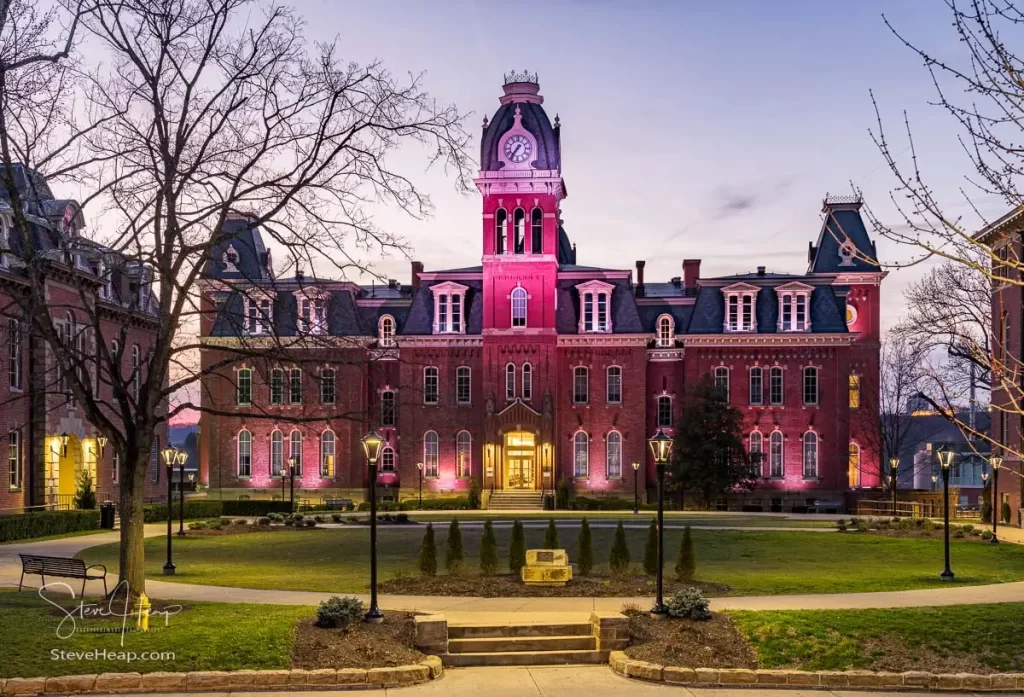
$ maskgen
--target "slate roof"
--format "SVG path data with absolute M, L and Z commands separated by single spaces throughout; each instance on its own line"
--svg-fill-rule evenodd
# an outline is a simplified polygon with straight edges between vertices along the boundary
M 811 294 L 810 307 L 811 333 L 844 333 L 848 331 L 845 321 L 845 306 L 841 299 L 837 297 L 830 286 L 816 286 Z M 723 333 L 725 302 L 721 287 L 717 286 L 702 286 L 699 291 L 688 330 L 689 334 L 710 334 Z M 778 334 L 779 301 L 774 284 L 761 286 L 757 294 L 756 307 L 757 334 Z
M 557 259 L 559 264 L 576 264 L 576 250 L 570 241 L 568 236 L 563 226 L 559 224 L 558 233 L 558 240 Z
M 629 282 L 624 279 L 603 281 L 613 286 L 611 308 L 612 334 L 635 333 L 642 333 L 644 329 Z M 578 334 L 580 303 L 579 293 L 575 286 L 581 282 L 575 279 L 558 280 L 557 293 L 556 329 L 559 334 Z
M 666 304 L 662 305 L 638 304 L 638 311 L 644 332 L 654 334 L 657 330 L 656 324 L 658 317 L 664 314 L 668 314 L 672 316 L 675 322 L 674 330 L 675 334 L 683 334 L 687 331 L 694 309 L 693 305 Z
M 224 221 L 223 232 L 232 235 L 212 248 L 202 274 L 208 278 L 216 278 L 228 280 L 242 280 L 254 282 L 271 280 L 267 252 L 260 233 L 250 221 L 236 218 Z M 232 246 L 238 255 L 237 272 L 230 271 L 224 263 L 224 254 Z
M 809 250 L 809 273 L 872 272 L 879 272 L 876 248 L 871 240 L 860 213 L 858 205 L 844 207 L 830 207 L 826 205 L 826 216 L 816 245 L 812 245 Z M 850 263 L 841 266 L 840 246 L 848 237 L 858 249 Z
M 498 146 L 501 137 L 513 127 L 516 107 L 520 109 L 522 127 L 533 135 L 538 143 L 536 157 L 531 163 L 534 168 L 551 170 L 560 169 L 560 141 L 559 130 L 553 127 L 543 107 L 539 104 L 531 102 L 511 102 L 500 106 L 491 119 L 481 138 L 481 170 L 499 170 L 505 166 L 499 157 Z
M 695 289 L 687 289 L 680 284 L 670 282 L 666 283 L 649 283 L 645 282 L 643 297 L 651 298 L 672 297 L 691 297 L 696 295 Z
M 434 285 L 447 282 L 443 280 L 438 280 L 421 283 L 415 294 L 406 319 L 400 333 L 406 335 L 431 335 L 433 330 L 434 308 L 433 292 L 429 289 Z M 483 285 L 481 281 L 465 281 L 459 280 L 460 284 L 468 287 L 464 300 L 463 312 L 466 319 L 466 335 L 478 335 L 482 333 L 483 315 L 482 291 Z

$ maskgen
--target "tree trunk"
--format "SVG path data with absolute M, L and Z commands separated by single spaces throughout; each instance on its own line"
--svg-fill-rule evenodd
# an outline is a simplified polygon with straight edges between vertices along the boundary
M 143 498 L 145 477 L 147 472 L 148 458 L 133 454 L 134 459 L 125 462 L 134 462 L 134 467 L 126 468 L 127 472 L 122 472 L 119 509 L 120 525 L 119 582 L 126 585 L 132 597 L 136 597 L 145 591 L 145 567 Z

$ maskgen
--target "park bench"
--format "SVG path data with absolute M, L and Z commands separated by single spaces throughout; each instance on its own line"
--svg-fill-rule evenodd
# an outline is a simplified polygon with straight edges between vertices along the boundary
M 337 509 L 344 510 L 352 510 L 354 507 L 354 503 L 352 499 L 342 498 L 328 498 L 323 501 L 327 510 L 333 510 Z
M 82 579 L 82 594 L 83 596 L 87 580 L 102 580 L 104 587 L 104 595 L 107 595 L 107 586 L 105 578 L 107 573 L 106 567 L 101 564 L 86 566 L 83 560 L 76 558 L 55 557 L 20 553 L 22 565 L 22 572 L 18 591 L 22 589 L 25 575 L 40 575 L 44 586 L 46 576 L 66 578 Z

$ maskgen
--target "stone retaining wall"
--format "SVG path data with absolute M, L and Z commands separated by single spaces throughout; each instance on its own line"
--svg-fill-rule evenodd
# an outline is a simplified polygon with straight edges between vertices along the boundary
M 441 676 L 443 672 L 441 660 L 433 655 L 418 664 L 387 668 L 357 669 L 198 671 L 185 673 L 167 672 L 141 673 L 109 673 L 41 678 L 18 678 L 0 679 L 0 696 L 22 695 L 145 692 L 200 692 L 238 690 L 323 689 L 362 689 L 407 686 L 423 683 Z
M 723 686 L 738 687 L 759 685 L 776 687 L 781 686 L 883 689 L 922 689 L 952 691 L 973 691 L 1024 692 L 1024 673 L 1012 673 L 981 675 L 964 673 L 950 674 L 939 674 L 917 671 L 899 673 L 862 671 L 817 671 L 683 668 L 630 659 L 623 651 L 612 651 L 609 660 L 612 670 L 625 677 L 681 685 Z

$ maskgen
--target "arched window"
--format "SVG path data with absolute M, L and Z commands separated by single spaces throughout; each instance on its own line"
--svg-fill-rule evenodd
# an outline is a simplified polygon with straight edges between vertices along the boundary
M 586 432 L 580 431 L 574 435 L 574 477 L 589 477 L 589 438 Z
M 390 347 L 394 346 L 395 340 L 395 321 L 393 317 L 389 315 L 385 315 L 381 317 L 379 325 L 379 345 L 382 347 Z
M 748 453 L 751 464 L 751 468 L 755 474 L 754 476 L 760 477 L 763 457 L 763 434 L 759 431 L 752 431 L 749 436 L 749 442 Z
M 753 406 L 759 406 L 763 404 L 763 369 L 758 366 L 752 366 L 749 371 L 749 404 Z
M 620 404 L 622 401 L 622 369 L 618 366 L 611 366 L 607 368 L 606 377 L 606 402 L 610 404 Z
M 471 434 L 467 431 L 462 431 L 457 434 L 456 441 L 456 475 L 460 478 L 469 478 L 471 475 L 472 465 L 471 442 Z
M 284 468 L 284 452 L 283 435 L 280 430 L 275 429 L 271 434 L 271 450 L 270 455 L 271 469 L 270 473 L 272 477 L 276 477 L 281 476 Z
M 773 478 L 782 478 L 784 474 L 783 449 L 783 434 L 779 431 L 775 431 L 770 435 L 769 442 L 770 447 L 769 456 L 769 476 Z
M 321 371 L 320 380 L 321 402 L 325 405 L 331 405 L 335 403 L 336 395 L 335 370 L 326 368 Z
M 247 430 L 244 429 L 238 432 L 237 441 L 237 473 L 239 477 L 250 477 L 252 464 L 252 434 Z
M 717 399 L 728 403 L 730 395 L 729 386 L 729 367 L 721 366 L 714 369 L 714 383 Z
M 803 376 L 803 404 L 809 406 L 814 406 L 818 404 L 818 369 L 812 366 L 804 367 Z
M 769 404 L 775 406 L 782 405 L 784 401 L 783 380 L 783 369 L 778 366 L 770 368 L 769 375 Z
M 236 400 L 237 405 L 247 406 L 251 404 L 252 390 L 252 370 L 248 368 L 237 369 Z
M 383 448 L 381 455 L 381 472 L 393 472 L 397 471 L 396 466 L 396 455 L 394 449 L 389 446 Z
M 140 394 L 141 378 L 141 360 L 140 349 L 138 345 L 133 345 L 131 354 L 132 366 L 132 391 L 133 397 L 137 402 Z
M 521 397 L 523 401 L 532 401 L 532 365 L 526 362 L 522 367 L 522 388 Z
M 439 458 L 438 437 L 435 431 L 429 431 L 424 434 L 423 454 L 424 476 L 435 478 L 439 476 Z
M 322 432 L 320 439 L 320 473 L 321 477 L 334 477 L 335 473 L 335 433 L 329 429 Z
M 589 400 L 589 379 L 588 368 L 581 366 L 577 366 L 573 372 L 573 404 L 587 404 Z
M 381 394 L 380 400 L 381 414 L 381 425 L 392 427 L 396 425 L 395 393 L 391 390 L 384 390 Z
M 296 429 L 291 431 L 290 435 L 289 464 L 294 464 L 295 469 L 294 471 L 296 476 L 300 476 L 302 473 L 302 435 L 300 431 Z
M 534 208 L 531 213 L 532 219 L 532 246 L 532 254 L 543 254 L 543 211 L 539 208 Z
M 861 455 L 860 446 L 856 443 L 850 441 L 849 448 L 848 475 L 848 483 L 850 488 L 855 488 L 861 486 L 861 469 L 860 465 Z
M 622 439 L 621 434 L 616 431 L 612 431 L 607 435 L 606 450 L 606 477 L 610 479 L 617 479 L 622 477 Z
M 521 208 L 516 208 L 513 214 L 514 242 L 514 254 L 525 254 L 526 212 Z
M 508 363 L 505 370 L 506 376 L 506 400 L 510 401 L 515 399 L 516 395 L 516 369 L 514 364 Z
M 803 477 L 806 479 L 812 479 L 817 478 L 818 473 L 817 460 L 818 435 L 812 431 L 807 431 L 803 437 Z
M 430 366 L 424 368 L 424 386 L 423 391 L 425 404 L 437 404 L 439 401 L 439 379 L 438 368 Z
M 667 395 L 658 396 L 657 403 L 657 428 L 672 428 L 674 424 L 672 398 Z
M 507 245 L 508 219 L 507 212 L 504 208 L 499 208 L 495 213 L 495 254 L 502 254 L 506 253 Z
M 511 291 L 511 327 L 525 327 L 527 324 L 527 301 L 528 295 L 526 289 L 521 287 L 517 287 Z
M 657 345 L 660 347 L 669 347 L 673 345 L 674 341 L 674 323 L 673 318 L 669 315 L 661 315 L 658 320 L 657 327 Z

